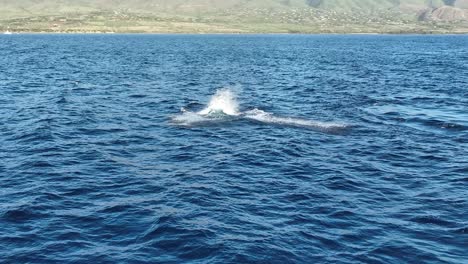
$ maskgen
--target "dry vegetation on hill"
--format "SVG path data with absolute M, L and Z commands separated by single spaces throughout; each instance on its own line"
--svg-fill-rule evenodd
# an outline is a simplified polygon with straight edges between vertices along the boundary
M 146 32 L 163 33 L 167 32 L 208 33 L 228 32 L 249 33 L 263 32 L 268 33 L 442 33 L 468 33 L 468 0 L 151 0 L 130 0 L 126 1 L 116 0 L 47 0 L 43 1 L 29 0 L 0 0 L 0 29 L 21 32 Z

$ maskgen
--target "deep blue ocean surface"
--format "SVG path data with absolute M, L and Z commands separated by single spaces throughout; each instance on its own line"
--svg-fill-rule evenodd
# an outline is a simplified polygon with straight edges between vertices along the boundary
M 0 40 L 0 263 L 414 263 L 468 263 L 468 36 L 242 35 L 1 35 Z

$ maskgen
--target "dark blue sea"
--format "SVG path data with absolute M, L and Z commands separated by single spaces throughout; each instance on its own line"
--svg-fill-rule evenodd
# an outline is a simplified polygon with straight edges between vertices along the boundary
M 0 35 L 0 263 L 468 263 L 468 36 L 370 35 L 59 35 Z

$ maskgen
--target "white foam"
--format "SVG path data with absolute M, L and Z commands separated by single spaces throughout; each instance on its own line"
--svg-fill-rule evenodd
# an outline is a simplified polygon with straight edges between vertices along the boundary
M 198 123 L 201 123 L 207 121 L 208 119 L 203 116 L 198 114 L 194 112 L 186 111 L 183 109 L 181 114 L 177 115 L 172 117 L 172 122 L 179 124 L 179 125 L 188 126 Z
M 239 115 L 238 109 L 239 105 L 236 99 L 236 94 L 232 90 L 225 88 L 226 89 L 221 89 L 216 92 L 212 97 L 207 107 L 199 112 L 197 112 L 201 115 L 208 115 L 214 113 L 221 112 L 227 115 L 232 115 L 236 116 Z
M 245 112 L 244 117 L 250 119 L 264 123 L 269 123 L 274 124 L 295 126 L 299 126 L 322 130 L 336 130 L 345 129 L 348 125 L 332 122 L 323 122 L 311 120 L 297 118 L 285 117 L 279 117 L 272 114 L 259 109 L 254 109 L 249 111 Z

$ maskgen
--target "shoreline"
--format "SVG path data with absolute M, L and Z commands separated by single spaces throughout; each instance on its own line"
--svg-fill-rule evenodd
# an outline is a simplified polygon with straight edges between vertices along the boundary
M 466 32 L 378 32 L 380 33 L 372 32 L 304 32 L 134 32 L 130 31 L 126 32 L 125 31 L 119 32 L 72 32 L 47 32 L 25 31 L 18 32 L 12 31 L 0 33 L 0 35 L 468 35 L 468 31 Z

